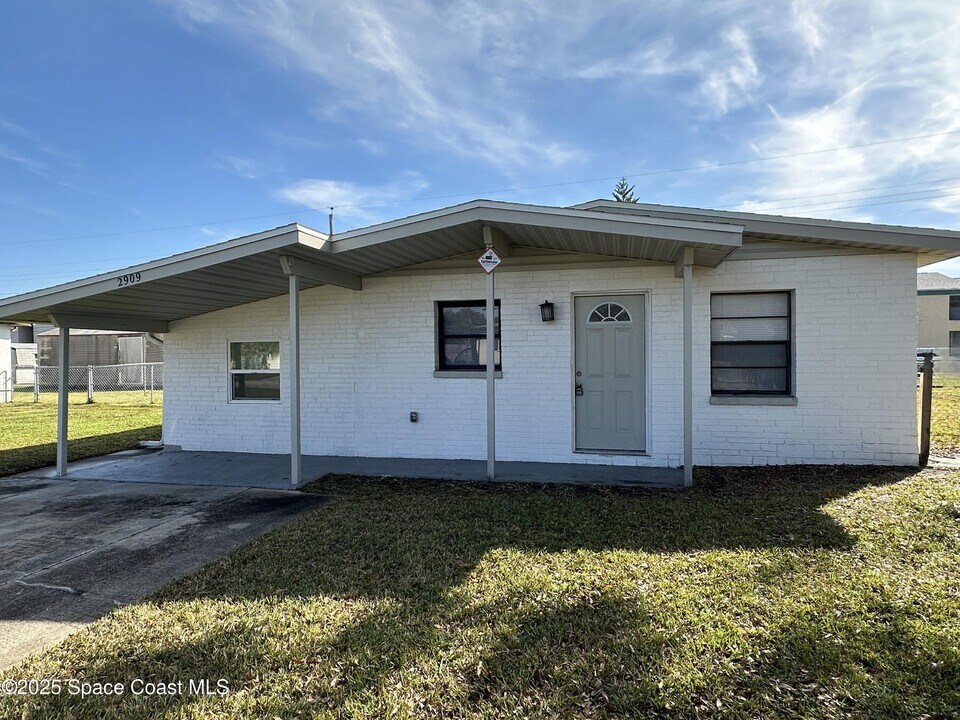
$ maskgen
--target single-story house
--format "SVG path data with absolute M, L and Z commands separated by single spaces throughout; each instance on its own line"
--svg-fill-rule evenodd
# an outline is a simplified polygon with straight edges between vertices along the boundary
M 0 321 L 52 321 L 62 328 L 103 328 L 165 333 L 164 443 L 194 450 L 290 453 L 292 478 L 298 482 L 300 455 L 455 459 L 502 460 L 682 468 L 689 484 L 693 466 L 821 463 L 918 464 L 915 361 L 917 267 L 960 256 L 960 232 L 607 201 L 558 208 L 478 200 L 335 235 L 292 224 L 133 267 L 0 301 Z
M 917 275 L 917 334 L 918 350 L 934 350 L 937 369 L 942 372 L 960 373 L 960 279 L 934 272 L 924 272 Z

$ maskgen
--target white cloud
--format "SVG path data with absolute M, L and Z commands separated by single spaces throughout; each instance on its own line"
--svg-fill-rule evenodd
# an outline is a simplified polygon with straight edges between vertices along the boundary
M 376 140 L 365 138 L 361 138 L 356 141 L 356 143 L 371 155 L 382 156 L 386 153 L 386 147 L 384 143 Z
M 823 2 L 818 3 L 814 0 L 794 0 L 791 5 L 791 28 L 801 39 L 808 52 L 812 54 L 818 51 L 823 45 L 823 35 L 827 26 L 822 13 L 827 9 L 825 7 L 815 8 L 815 3 L 823 6 L 827 4 Z
M 237 175 L 242 178 L 250 180 L 256 179 L 260 171 L 260 167 L 259 163 L 249 158 L 235 155 L 225 154 L 221 154 L 211 159 L 211 164 L 217 168 Z
M 752 92 L 758 88 L 762 79 L 752 52 L 750 41 L 742 27 L 732 27 L 722 34 L 729 53 L 729 58 L 726 63 L 717 69 L 707 72 L 701 84 L 701 91 L 718 113 L 724 114 L 733 106 L 745 105 L 750 101 Z
M 423 177 L 415 173 L 407 173 L 384 184 L 365 185 L 350 181 L 305 178 L 282 189 L 277 193 L 280 199 L 312 209 L 323 209 L 334 206 L 336 219 L 360 224 L 372 223 L 392 214 L 391 205 L 398 201 L 406 201 L 428 188 L 429 184 Z
M 743 205 L 744 209 L 763 211 L 790 206 L 793 213 L 850 219 L 891 206 L 902 214 L 918 208 L 960 214 L 960 194 L 917 202 L 922 195 L 874 198 L 870 195 L 894 194 L 896 190 L 857 192 L 865 189 L 960 176 L 960 138 L 955 135 L 940 135 L 903 142 L 885 142 L 902 138 L 960 130 L 960 49 L 952 31 L 960 20 L 960 7 L 930 0 L 907 4 L 895 2 L 833 3 L 828 23 L 804 2 L 802 12 L 794 11 L 794 22 L 802 48 L 809 52 L 805 60 L 785 69 L 776 81 L 791 91 L 769 106 L 770 120 L 753 140 L 756 156 L 797 155 L 754 165 L 744 173 L 748 196 L 778 202 Z M 855 145 L 868 145 L 829 153 L 796 155 L 808 151 Z M 828 196 L 806 203 L 788 200 L 811 192 Z M 860 203 L 867 207 L 847 207 Z
M 560 165 L 580 156 L 580 151 L 560 141 L 545 139 L 530 118 L 528 100 L 505 77 L 528 52 L 523 32 L 529 25 L 512 28 L 508 21 L 525 10 L 511 10 L 509 2 L 498 8 L 465 0 L 440 10 L 426 0 L 413 0 L 400 4 L 356 0 L 346 3 L 317 5 L 313 0 L 251 0 L 241 3 L 228 0 L 166 0 L 189 28 L 219 27 L 259 47 L 280 65 L 323 80 L 315 98 L 321 114 L 342 116 L 344 109 L 368 113 L 426 146 L 439 147 L 482 160 L 504 169 Z M 525 9 L 539 12 L 535 3 Z M 545 22 L 549 15 L 537 15 Z

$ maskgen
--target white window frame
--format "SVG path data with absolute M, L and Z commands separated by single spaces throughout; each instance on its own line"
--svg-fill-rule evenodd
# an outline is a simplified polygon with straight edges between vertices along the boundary
M 246 405 L 269 404 L 280 404 L 283 400 L 283 341 L 275 337 L 268 338 L 243 338 L 227 339 L 226 344 L 226 364 L 227 370 L 226 387 L 227 403 L 232 404 Z M 280 366 L 276 371 L 256 370 L 234 370 L 230 368 L 231 358 L 231 345 L 244 343 L 278 343 L 280 355 Z M 262 398 L 233 398 L 233 374 L 264 374 L 269 372 L 271 374 L 278 373 L 280 381 L 280 397 L 276 399 Z

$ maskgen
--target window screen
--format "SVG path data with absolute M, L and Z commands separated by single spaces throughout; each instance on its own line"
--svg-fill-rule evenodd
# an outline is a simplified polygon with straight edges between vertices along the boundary
M 949 298 L 949 320 L 960 320 L 960 295 L 951 295 Z
M 789 292 L 717 294 L 711 295 L 711 389 L 714 394 L 787 395 L 791 393 L 791 296 Z

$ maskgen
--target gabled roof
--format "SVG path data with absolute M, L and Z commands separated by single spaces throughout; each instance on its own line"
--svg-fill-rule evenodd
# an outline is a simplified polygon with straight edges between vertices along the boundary
M 960 256 L 960 231 L 906 226 L 901 226 L 772 215 L 735 211 L 716 210 L 641 203 L 627 203 L 601 199 L 573 206 L 580 209 L 653 218 L 733 223 L 742 226 L 744 238 L 814 242 L 820 244 L 871 249 L 880 251 L 917 253 L 919 267 Z
M 509 245 L 672 264 L 687 246 L 694 250 L 694 264 L 713 268 L 741 245 L 741 227 L 731 223 L 668 220 L 599 213 L 575 209 L 475 200 L 467 203 L 339 234 L 334 238 L 296 223 L 136 266 L 0 300 L 0 320 L 52 321 L 69 327 L 166 332 L 168 322 L 287 293 L 289 287 L 279 259 L 289 257 L 298 268 L 313 268 L 302 275 L 302 289 L 328 284 L 360 289 L 364 277 L 432 261 L 484 250 L 483 226 L 489 226 L 505 246 Z
M 960 292 L 960 278 L 953 278 L 938 272 L 929 272 L 925 273 L 918 273 L 917 278 L 918 294 L 937 294 L 948 291 Z
M 288 293 L 287 272 L 296 272 L 304 289 L 329 284 L 359 290 L 365 277 L 482 251 L 485 237 L 509 254 L 510 247 L 633 260 L 673 263 L 690 248 L 695 266 L 714 268 L 740 248 L 744 235 L 887 251 L 917 253 L 920 264 L 960 256 L 960 233 L 922 228 L 894 227 L 598 200 L 570 208 L 478 200 L 338 234 L 334 237 L 295 223 L 143 264 L 0 300 L 0 322 L 54 322 L 74 328 L 165 332 L 172 321 Z

